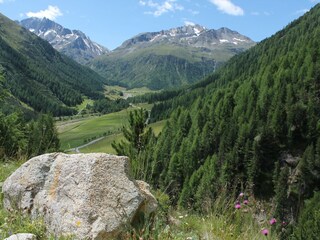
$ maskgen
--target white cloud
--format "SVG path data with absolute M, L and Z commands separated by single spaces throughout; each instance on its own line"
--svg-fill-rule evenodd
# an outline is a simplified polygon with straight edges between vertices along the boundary
M 308 12 L 310 10 L 308 9 L 303 9 L 296 11 L 296 14 L 301 15 L 302 15 Z
M 218 10 L 219 10 L 227 14 L 236 16 L 240 16 L 244 15 L 244 11 L 241 7 L 237 6 L 234 4 L 229 0 L 209 0 L 210 2 L 216 6 L 217 6 Z
M 61 11 L 57 6 L 53 6 L 49 5 L 47 9 L 43 10 L 41 10 L 38 12 L 30 12 L 26 13 L 27 17 L 47 18 L 51 20 L 55 20 L 58 17 L 63 15 Z
M 142 6 L 152 8 L 150 9 L 154 9 L 152 11 L 148 11 L 144 13 L 149 14 L 156 16 L 154 17 L 158 17 L 165 13 L 170 12 L 174 12 L 177 10 L 182 11 L 180 10 L 184 10 L 184 7 L 176 2 L 176 0 L 167 0 L 161 3 L 155 2 L 152 0 L 147 0 L 149 1 L 143 0 L 139 0 L 139 4 Z
M 196 24 L 190 21 L 186 21 L 188 20 L 184 21 L 184 25 L 187 26 L 195 26 Z

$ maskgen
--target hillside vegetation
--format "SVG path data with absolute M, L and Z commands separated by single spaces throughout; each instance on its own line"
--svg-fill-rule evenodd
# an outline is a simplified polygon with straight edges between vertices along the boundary
M 320 181 L 320 104 L 319 100 L 320 62 L 320 5 L 318 4 L 309 12 L 270 38 L 263 41 L 251 49 L 233 58 L 215 74 L 204 81 L 190 88 L 183 94 L 164 103 L 159 104 L 153 108 L 152 115 L 157 115 L 161 118 L 171 112 L 170 117 L 158 139 L 151 138 L 150 143 L 144 147 L 144 152 L 137 155 L 135 160 L 149 175 L 141 175 L 156 188 L 161 188 L 169 194 L 173 202 L 181 207 L 190 208 L 203 212 L 208 212 L 221 192 L 227 192 L 226 197 L 235 200 L 240 191 L 256 199 L 265 199 L 273 203 L 272 213 L 279 221 L 291 224 L 280 235 L 290 236 L 290 226 L 295 224 L 304 206 L 304 200 L 312 197 L 315 191 L 319 191 Z M 318 232 L 314 224 L 312 230 Z
M 10 108 L 11 105 L 32 111 L 47 113 L 51 113 L 56 116 L 59 115 L 70 115 L 76 112 L 72 107 L 82 102 L 85 96 L 94 99 L 102 97 L 104 79 L 96 73 L 89 69 L 78 64 L 72 60 L 54 50 L 49 43 L 43 40 L 4 16 L 0 14 L 0 69 L 6 80 L 5 87 L 10 90 L 11 96 L 2 107 Z

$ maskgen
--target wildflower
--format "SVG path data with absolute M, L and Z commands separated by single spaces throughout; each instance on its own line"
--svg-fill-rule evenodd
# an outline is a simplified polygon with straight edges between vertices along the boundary
M 241 207 L 240 203 L 236 203 L 235 206 L 236 209 L 240 209 Z
M 260 232 L 264 235 L 267 236 L 269 233 L 268 229 L 264 229 Z
M 239 195 L 239 197 L 243 197 L 244 195 L 244 193 L 242 191 Z
M 269 221 L 270 225 L 273 225 L 278 221 L 274 218 L 273 218 Z
M 249 202 L 247 199 L 243 201 L 243 202 L 246 206 Z
M 284 220 L 282 223 L 282 226 L 286 226 L 287 224 Z

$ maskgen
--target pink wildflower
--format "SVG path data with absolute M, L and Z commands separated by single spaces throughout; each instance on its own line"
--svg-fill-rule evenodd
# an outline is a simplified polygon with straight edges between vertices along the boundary
M 248 205 L 249 201 L 247 199 L 242 202 L 246 205 Z
M 243 197 L 244 195 L 244 193 L 242 191 L 239 195 L 239 197 Z
M 269 221 L 270 225 L 273 225 L 278 221 L 274 218 L 273 218 Z
M 264 235 L 267 236 L 269 233 L 268 229 L 264 229 L 260 232 Z
M 240 203 L 236 203 L 235 207 L 236 209 L 240 209 L 241 207 Z

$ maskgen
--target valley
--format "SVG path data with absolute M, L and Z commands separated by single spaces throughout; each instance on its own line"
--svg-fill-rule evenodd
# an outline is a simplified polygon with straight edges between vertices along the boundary
M 171 0 L 162 2 L 137 1 L 130 13 L 140 8 L 151 11 L 140 12 L 141 19 L 153 18 L 154 23 L 141 22 L 123 14 L 120 20 L 123 30 L 113 18 L 108 19 L 115 25 L 110 28 L 100 26 L 95 36 L 115 38 L 116 32 L 124 33 L 127 28 L 126 40 L 112 50 L 90 39 L 92 26 L 84 14 L 76 22 L 86 31 L 72 30 L 56 22 L 56 18 L 74 20 L 73 12 L 84 3 L 79 2 L 73 11 L 61 11 L 51 4 L 46 11 L 21 13 L 19 22 L 0 14 L 0 239 L 11 240 L 10 235 L 26 232 L 34 235 L 33 239 L 46 240 L 83 239 L 102 240 L 107 239 L 136 240 L 140 239 L 189 240 L 213 239 L 232 240 L 262 239 L 289 240 L 317 239 L 320 233 L 320 3 L 313 2 L 312 8 L 301 12 L 285 26 L 258 42 L 228 27 L 237 17 L 239 26 L 254 20 L 275 18 L 277 13 L 253 12 L 235 5 L 232 0 L 207 2 L 206 8 L 196 1 Z M 213 29 L 189 21 L 184 14 L 200 19 L 198 15 L 214 18 L 219 15 L 226 25 Z M 167 14 L 171 22 L 178 14 L 180 26 L 165 25 L 161 14 Z M 279 3 L 271 3 L 289 15 L 294 15 L 287 8 L 300 4 L 292 2 L 284 10 Z M 122 21 L 136 30 L 141 24 L 146 30 L 133 34 Z M 86 5 L 88 14 L 100 15 L 95 7 Z M 205 14 L 209 5 L 216 6 L 216 14 Z M 15 1 L 0 1 L 0 5 L 15 4 Z M 103 14 L 106 19 L 112 13 L 103 8 Z M 194 9 L 202 7 L 202 11 L 191 11 L 191 5 Z M 259 29 L 263 33 L 270 22 Z M 244 32 L 253 33 L 254 29 L 247 28 Z
M 95 147 L 95 145 L 104 145 L 105 141 L 110 144 L 105 146 L 108 150 L 112 150 L 110 143 L 114 140 L 122 139 L 121 132 L 121 128 L 126 125 L 127 125 L 129 112 L 137 108 L 142 108 L 150 110 L 153 105 L 141 104 L 136 106 L 117 112 L 99 116 L 89 116 L 79 117 L 75 119 L 62 121 L 58 121 L 56 125 L 58 131 L 61 144 L 61 149 L 67 151 L 70 149 L 75 148 L 99 138 L 103 137 L 104 139 L 94 144 L 89 147 L 84 149 L 85 152 L 88 152 L 88 148 L 92 149 L 92 153 L 93 152 L 98 149 L 101 149 L 101 147 Z M 161 123 L 155 123 L 157 134 L 161 128 Z M 112 152 L 114 153 L 114 149 Z

